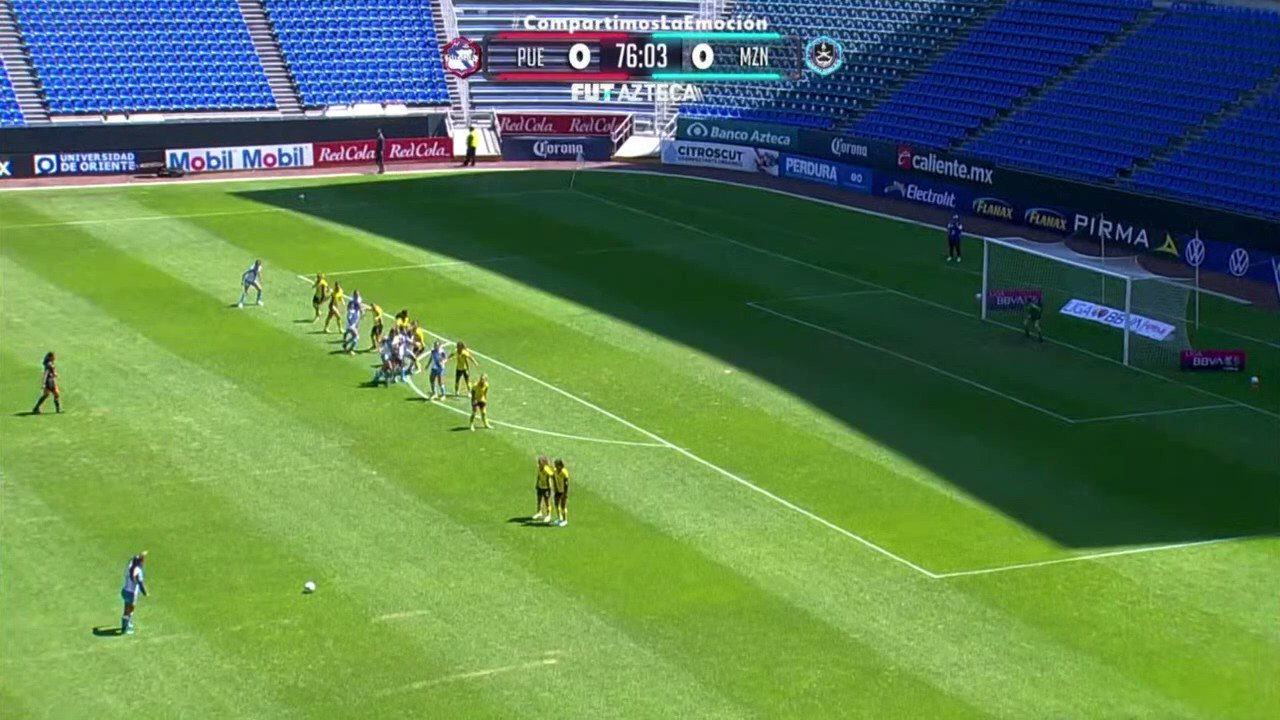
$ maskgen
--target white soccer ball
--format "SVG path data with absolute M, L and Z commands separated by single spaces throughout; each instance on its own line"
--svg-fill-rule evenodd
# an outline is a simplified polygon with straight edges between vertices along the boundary
M 305 201 L 306 197 L 305 193 L 299 193 L 298 198 L 301 201 Z
M 982 297 L 982 295 L 980 291 L 979 293 L 975 293 L 975 300 L 981 301 Z
M 304 593 L 310 594 L 315 592 L 317 588 L 316 583 L 312 581 L 305 582 L 303 587 Z
M 1255 386 L 1259 384 L 1260 381 L 1258 376 L 1252 376 L 1250 379 L 1250 384 Z

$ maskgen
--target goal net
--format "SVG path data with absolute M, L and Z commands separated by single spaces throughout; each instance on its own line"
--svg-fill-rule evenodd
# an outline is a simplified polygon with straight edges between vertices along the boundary
M 1178 368 L 1181 351 L 1191 347 L 1188 329 L 1193 287 L 1183 282 L 1149 273 L 1131 257 L 1107 259 L 1079 255 L 1062 244 L 1042 244 L 1019 238 L 984 238 L 981 307 L 982 319 L 1023 330 L 1025 303 L 1033 297 L 1042 301 L 1044 334 L 1055 341 L 1107 359 L 1155 371 L 1170 371 Z

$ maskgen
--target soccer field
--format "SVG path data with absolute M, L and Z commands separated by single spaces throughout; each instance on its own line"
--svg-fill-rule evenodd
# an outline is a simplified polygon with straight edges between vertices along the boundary
M 981 245 L 968 240 L 965 265 L 946 264 L 940 231 L 758 190 L 636 173 L 562 172 L 479 172 L 0 192 L 0 550 L 0 717 L 9 718 L 219 717 L 912 718 L 1272 718 L 1280 704 L 1280 316 L 1212 297 L 1204 298 L 1200 345 L 1246 348 L 1260 391 L 1238 375 L 1140 372 L 1069 347 L 1121 339 L 1045 308 L 1046 344 L 977 318 Z M 468 432 L 465 401 L 425 402 L 425 376 L 411 386 L 369 387 L 375 354 L 345 355 L 311 320 L 309 276 L 321 271 L 392 313 L 405 307 L 435 335 L 471 345 L 491 383 L 492 430 Z M 568 527 L 525 523 L 534 510 L 534 457 L 543 453 L 566 460 L 575 477 Z M 120 580 L 129 556 L 145 548 L 150 596 L 139 603 L 136 635 L 118 636 Z M 67 413 L 26 416 L 38 393 L 40 356 L 56 350 Z M 266 305 L 236 309 L 240 275 L 255 257 L 265 261 Z

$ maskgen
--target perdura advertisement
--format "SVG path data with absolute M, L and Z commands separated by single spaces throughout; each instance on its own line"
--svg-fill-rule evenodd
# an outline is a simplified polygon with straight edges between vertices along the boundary
M 871 192 L 873 184 L 873 173 L 869 168 L 794 155 L 785 153 L 780 156 L 781 177 L 820 183 L 834 187 L 839 187 L 855 192 L 866 194 Z

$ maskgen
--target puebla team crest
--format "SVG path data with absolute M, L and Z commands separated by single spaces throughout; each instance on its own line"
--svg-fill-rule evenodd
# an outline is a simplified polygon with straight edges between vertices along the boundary
M 446 71 L 461 79 L 465 79 L 479 71 L 481 67 L 482 51 L 479 45 L 465 37 L 459 37 L 450 41 L 443 50 L 443 64 Z

